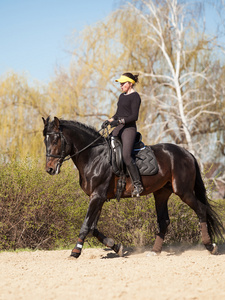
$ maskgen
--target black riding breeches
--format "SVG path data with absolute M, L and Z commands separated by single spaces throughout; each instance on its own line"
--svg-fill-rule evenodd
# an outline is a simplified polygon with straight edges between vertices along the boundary
M 133 148 L 136 136 L 137 129 L 134 126 L 130 127 L 123 126 L 119 125 L 113 130 L 112 135 L 120 137 L 122 142 L 123 147 L 123 151 L 122 153 L 125 164 L 128 165 L 131 163 L 132 159 L 131 153 L 132 153 Z

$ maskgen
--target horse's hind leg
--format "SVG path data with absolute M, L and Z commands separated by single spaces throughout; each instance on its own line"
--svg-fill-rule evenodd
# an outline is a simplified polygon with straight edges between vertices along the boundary
M 212 240 L 210 236 L 208 231 L 207 220 L 207 206 L 203 203 L 197 199 L 193 192 L 186 192 L 185 194 L 181 195 L 178 194 L 182 200 L 184 202 L 191 208 L 194 210 L 199 220 L 202 239 L 202 242 L 206 248 L 211 254 L 215 254 L 217 253 L 217 249 L 216 245 L 212 243 Z
M 99 232 L 97 228 L 96 227 L 93 231 L 93 236 L 97 238 L 101 243 L 115 251 L 119 256 L 123 256 L 123 248 L 122 244 L 115 244 L 115 241 L 111 238 L 106 237 L 103 233 Z
M 170 223 L 170 221 L 168 213 L 168 207 L 167 205 L 168 199 L 172 192 L 169 188 L 165 187 L 161 189 L 155 192 L 154 192 L 156 211 L 157 215 L 157 219 L 159 231 L 156 236 L 156 237 L 152 250 L 154 252 L 157 254 L 160 254 L 162 250 L 162 247 L 167 228 Z
M 123 256 L 123 248 L 122 244 L 115 244 L 115 241 L 111 238 L 106 237 L 103 233 L 99 232 L 98 228 L 97 230 L 97 224 L 101 213 L 101 209 L 98 214 L 94 223 L 93 224 L 91 229 L 93 233 L 93 236 L 97 238 L 101 243 L 115 251 L 119 256 Z

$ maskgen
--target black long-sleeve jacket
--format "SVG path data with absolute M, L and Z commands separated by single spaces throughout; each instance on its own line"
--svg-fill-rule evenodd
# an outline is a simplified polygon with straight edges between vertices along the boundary
M 125 123 L 125 125 L 135 125 L 135 124 L 138 119 L 139 112 L 141 101 L 140 95 L 136 92 L 134 92 L 132 93 L 127 95 L 122 93 L 119 97 L 119 99 L 117 105 L 117 110 L 114 116 L 113 117 L 115 120 L 120 119 L 124 119 Z

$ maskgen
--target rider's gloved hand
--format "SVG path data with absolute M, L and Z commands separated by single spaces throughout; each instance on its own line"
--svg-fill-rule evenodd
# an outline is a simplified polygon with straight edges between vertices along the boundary
M 121 124 L 120 120 L 114 120 L 111 122 L 110 123 L 111 128 L 114 127 L 119 126 L 117 125 Z
M 106 127 L 111 123 L 107 120 L 103 122 L 101 126 L 102 129 L 106 128 Z

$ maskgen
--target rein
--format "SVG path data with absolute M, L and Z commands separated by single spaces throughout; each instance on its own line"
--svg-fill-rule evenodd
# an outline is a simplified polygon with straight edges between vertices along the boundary
M 49 135 L 60 135 L 61 143 L 61 151 L 60 155 L 55 155 L 48 153 L 51 151 L 47 151 L 46 156 L 49 157 L 59 158 L 59 160 L 58 165 L 62 165 L 63 162 L 66 161 L 79 154 L 90 147 L 91 146 L 98 140 L 103 137 L 104 137 L 106 141 L 106 139 L 105 137 L 100 135 L 100 136 L 96 138 L 96 139 L 86 146 L 77 152 L 72 155 L 71 155 L 67 158 L 66 159 L 65 150 L 65 146 L 67 143 L 65 136 L 63 135 L 62 128 L 60 128 L 60 132 L 49 132 L 46 134 L 46 138 Z M 100 131 L 105 129 L 101 128 L 98 132 L 99 133 Z M 108 129 L 107 131 L 107 136 L 108 134 Z
M 103 136 L 100 136 L 97 138 L 92 142 L 85 147 L 74 154 L 69 156 L 68 158 L 64 158 L 63 161 L 63 162 L 66 161 L 79 154 L 90 147 L 92 145 Z M 101 129 L 97 132 L 99 132 L 103 129 Z

